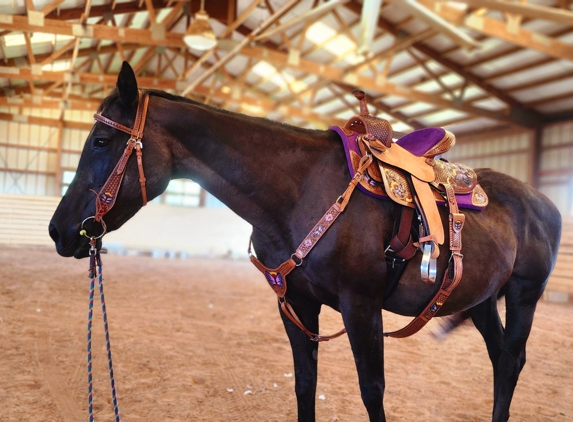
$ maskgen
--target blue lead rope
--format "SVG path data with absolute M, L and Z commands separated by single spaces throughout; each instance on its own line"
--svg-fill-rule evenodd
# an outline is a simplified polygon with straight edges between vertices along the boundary
M 94 422 L 93 409 L 93 390 L 92 367 L 92 355 L 91 351 L 92 341 L 92 329 L 93 307 L 95 287 L 95 280 L 97 276 L 98 281 L 102 311 L 102 315 L 106 342 L 106 346 L 111 389 L 115 416 L 115 422 L 121 422 L 115 385 L 110 342 L 105 301 L 103 287 L 103 283 L 102 266 L 100 254 L 96 247 L 96 242 L 95 238 L 90 238 L 90 269 L 89 273 L 90 281 L 87 334 L 87 360 L 88 382 L 88 410 L 89 422 Z

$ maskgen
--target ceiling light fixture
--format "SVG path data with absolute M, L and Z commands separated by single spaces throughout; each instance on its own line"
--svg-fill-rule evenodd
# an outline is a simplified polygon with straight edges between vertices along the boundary
M 209 16 L 204 9 L 204 0 L 201 0 L 201 9 L 195 14 L 193 22 L 189 26 L 183 38 L 183 40 L 188 47 L 199 50 L 209 50 L 217 45 L 217 40 L 214 32 L 209 22 Z

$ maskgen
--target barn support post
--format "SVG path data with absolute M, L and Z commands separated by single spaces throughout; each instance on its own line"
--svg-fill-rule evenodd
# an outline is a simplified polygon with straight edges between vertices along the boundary
M 57 127 L 57 142 L 56 163 L 55 176 L 54 191 L 54 196 L 61 196 L 62 194 L 63 171 L 62 168 L 62 154 L 63 140 L 64 114 L 63 111 Z
M 541 123 L 533 129 L 533 137 L 531 163 L 531 184 L 534 188 L 539 189 L 540 185 L 541 158 L 542 154 L 542 150 L 544 127 Z

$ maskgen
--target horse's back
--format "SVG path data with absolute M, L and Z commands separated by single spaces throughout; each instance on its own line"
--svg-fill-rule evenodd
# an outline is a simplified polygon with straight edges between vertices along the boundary
M 490 203 L 484 213 L 493 225 L 500 221 L 505 229 L 498 230 L 498 236 L 510 235 L 516 240 L 512 245 L 515 249 L 514 275 L 532 277 L 530 276 L 547 277 L 551 271 L 555 262 L 561 234 L 561 215 L 557 208 L 545 195 L 528 185 L 512 177 L 490 169 L 477 169 L 478 180 L 488 195 Z M 508 230 L 505 234 L 502 230 Z

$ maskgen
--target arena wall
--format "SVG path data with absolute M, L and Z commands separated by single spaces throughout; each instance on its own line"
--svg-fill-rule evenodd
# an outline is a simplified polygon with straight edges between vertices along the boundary
M 227 208 L 205 208 L 173 207 L 160 204 L 150 203 L 120 229 L 105 236 L 104 244 L 112 253 L 125 254 L 149 254 L 154 256 L 177 257 L 195 256 L 218 257 L 246 257 L 252 227 Z M 60 197 L 0 194 L 0 245 L 23 246 L 44 246 L 53 248 L 54 244 L 48 233 L 49 222 L 60 200 Z

